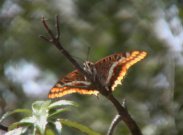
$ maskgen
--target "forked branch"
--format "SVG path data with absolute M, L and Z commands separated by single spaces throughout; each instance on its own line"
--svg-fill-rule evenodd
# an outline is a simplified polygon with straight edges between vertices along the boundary
M 49 35 L 50 36 L 49 38 L 41 35 L 40 37 L 46 41 L 50 42 L 51 43 L 55 46 L 56 46 L 59 51 L 75 66 L 75 68 L 79 70 L 83 75 L 87 77 L 87 79 L 91 81 L 91 83 L 95 84 L 97 87 L 99 92 L 108 99 L 110 100 L 117 110 L 120 117 L 125 123 L 128 127 L 132 135 L 142 135 L 140 129 L 136 123 L 131 117 L 126 108 L 122 106 L 119 102 L 112 94 L 111 92 L 109 95 L 109 92 L 107 88 L 102 85 L 98 78 L 94 79 L 93 79 L 94 77 L 83 69 L 77 62 L 63 47 L 59 40 L 60 36 L 60 34 L 59 19 L 57 15 L 56 20 L 56 25 L 57 35 L 55 36 L 52 31 L 49 27 L 44 17 L 42 17 L 42 22 L 45 29 Z
M 42 17 L 42 22 L 44 27 L 46 31 L 49 35 L 51 37 L 47 37 L 40 35 L 40 37 L 46 41 L 50 42 L 51 43 L 65 56 L 76 68 L 77 69 L 82 73 L 86 75 L 88 77 L 87 73 L 83 70 L 83 69 L 74 59 L 63 47 L 59 41 L 60 35 L 59 19 L 57 15 L 56 18 L 56 25 L 57 35 L 55 36 L 49 27 L 44 17 Z
M 107 135 L 113 135 L 115 128 L 122 119 L 122 118 L 118 113 L 113 119 L 108 130 Z M 122 103 L 122 107 L 123 107 L 127 110 L 126 102 L 125 98 Z
M 128 110 L 120 104 L 118 100 L 112 95 L 112 94 L 108 96 L 108 98 L 113 104 L 117 110 L 119 114 L 121 117 L 121 118 L 125 123 L 128 127 L 132 134 L 133 135 L 142 135 L 142 133 L 136 122 L 134 121 L 128 112 Z

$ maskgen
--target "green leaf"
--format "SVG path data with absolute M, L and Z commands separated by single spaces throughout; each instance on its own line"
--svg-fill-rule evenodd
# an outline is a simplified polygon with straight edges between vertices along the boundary
M 32 117 L 27 117 L 22 119 L 20 122 L 25 123 L 30 123 L 34 124 L 36 121 L 36 119 L 35 118 L 31 116 Z
M 64 106 L 76 106 L 78 105 L 74 102 L 66 100 L 61 100 L 57 101 L 49 105 L 49 109 L 52 109 Z
M 41 111 L 42 110 L 47 110 L 49 105 L 50 105 L 51 101 L 49 100 L 47 101 L 35 101 L 32 105 L 32 111 L 36 113 L 37 112 Z
M 32 108 L 33 113 L 32 118 L 32 120 L 35 120 L 34 125 L 37 130 L 38 127 L 38 129 L 42 135 L 44 134 L 46 126 L 48 122 L 47 120 L 49 113 L 48 115 L 49 110 L 48 112 L 48 106 L 50 105 L 51 101 L 49 100 L 47 101 L 37 101 L 33 103 Z
M 22 127 L 18 127 L 20 128 L 17 128 L 13 130 L 8 131 L 5 135 L 21 135 L 25 133 L 27 129 L 28 128 Z
M 60 122 L 65 125 L 71 127 L 78 129 L 84 133 L 88 134 L 89 135 L 100 135 L 100 134 L 94 131 L 86 126 L 76 122 L 64 119 L 61 119 Z
M 22 127 L 27 127 L 27 128 L 31 126 L 31 125 L 32 124 L 23 122 L 19 121 L 21 122 L 16 122 L 12 124 L 7 128 L 10 130 L 12 130 L 19 127 L 24 126 Z
M 6 118 L 11 115 L 15 114 L 16 113 L 22 113 L 28 115 L 28 116 L 31 115 L 31 111 L 27 109 L 15 109 L 17 110 L 10 111 L 6 113 L 1 117 L 0 122 L 1 122 Z
M 53 112 L 54 113 L 49 114 L 48 119 L 51 119 L 55 117 L 61 113 L 69 110 L 70 109 L 65 108 L 64 109 L 60 109 Z

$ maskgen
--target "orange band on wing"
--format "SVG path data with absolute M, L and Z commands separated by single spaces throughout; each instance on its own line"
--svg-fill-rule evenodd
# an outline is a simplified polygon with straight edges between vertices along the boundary
M 148 54 L 147 53 L 143 51 L 144 52 L 134 51 L 130 56 L 123 61 L 121 62 L 125 65 L 122 65 L 122 68 L 116 80 L 115 80 L 113 85 L 112 86 L 112 90 L 114 90 L 117 85 L 120 84 L 121 84 L 121 82 L 126 74 L 128 69 L 133 65 L 144 58 L 146 58 L 144 57 Z
M 56 98 L 61 97 L 68 94 L 75 93 L 83 94 L 92 95 L 93 94 L 94 95 L 98 95 L 99 92 L 95 90 L 88 90 L 77 88 L 64 87 L 62 88 L 55 87 L 53 88 L 52 88 L 48 96 L 48 98 Z

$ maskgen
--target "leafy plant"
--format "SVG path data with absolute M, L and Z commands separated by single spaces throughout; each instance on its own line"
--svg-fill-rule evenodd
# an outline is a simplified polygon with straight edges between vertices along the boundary
M 89 135 L 100 135 L 87 127 L 76 122 L 64 119 L 61 119 L 57 116 L 61 114 L 61 113 L 69 110 L 69 106 L 76 106 L 76 104 L 74 102 L 65 100 L 61 100 L 51 103 L 51 101 L 49 100 L 47 101 L 35 101 L 32 105 L 32 110 L 24 109 L 16 109 L 16 110 L 5 113 L 1 118 L 0 121 L 1 122 L 9 116 L 14 114 L 17 113 L 22 113 L 26 116 L 19 121 L 10 125 L 9 127 L 9 131 L 5 134 L 8 135 L 13 135 L 11 134 L 21 135 L 26 134 L 37 135 L 53 135 L 58 134 L 60 135 L 62 132 L 62 124 L 66 125 L 67 126 L 76 128 L 83 132 L 88 134 Z

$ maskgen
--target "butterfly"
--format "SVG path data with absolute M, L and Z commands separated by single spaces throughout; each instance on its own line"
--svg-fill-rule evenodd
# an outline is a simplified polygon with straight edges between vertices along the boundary
M 89 62 L 89 66 L 93 66 L 95 70 L 95 72 L 99 78 L 100 81 L 108 88 L 113 91 L 117 85 L 121 84 L 122 81 L 127 72 L 128 69 L 133 65 L 144 58 L 147 54 L 147 52 L 143 51 L 131 51 L 133 52 L 119 53 L 115 53 L 111 55 L 107 56 L 100 60 L 94 63 Z M 69 73 L 64 77 L 58 81 L 50 91 L 48 95 L 48 98 L 56 98 L 73 93 L 87 94 L 92 95 L 97 95 L 99 94 L 99 90 L 97 90 L 96 86 L 89 81 L 85 76 L 76 69 L 76 70 L 73 71 Z M 85 64 L 86 65 L 87 61 Z

